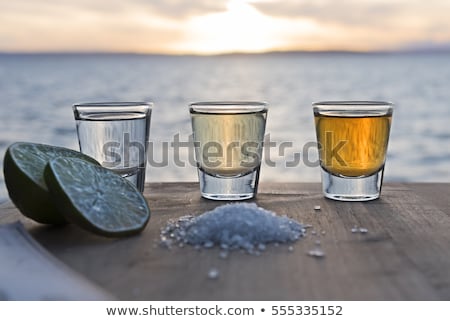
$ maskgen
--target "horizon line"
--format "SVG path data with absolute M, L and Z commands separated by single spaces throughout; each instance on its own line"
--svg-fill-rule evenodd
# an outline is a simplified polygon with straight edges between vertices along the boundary
M 84 51 L 67 51 L 63 50 L 59 51 L 55 50 L 45 51 L 0 51 L 0 55 L 125 55 L 148 56 L 197 56 L 201 57 L 214 56 L 250 55 L 290 54 L 364 54 L 404 54 L 427 53 L 450 53 L 450 48 L 415 48 L 413 49 L 371 50 L 367 51 L 359 50 L 347 50 L 343 49 L 329 50 L 271 50 L 258 52 L 244 51 L 234 51 L 218 53 L 192 53 L 148 52 L 120 51 L 104 51 L 100 50 Z

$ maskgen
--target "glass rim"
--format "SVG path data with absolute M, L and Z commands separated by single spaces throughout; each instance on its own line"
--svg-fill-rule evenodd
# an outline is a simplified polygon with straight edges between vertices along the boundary
M 153 107 L 153 103 L 151 102 L 137 101 L 125 101 L 121 102 L 117 101 L 110 101 L 106 102 L 85 102 L 77 103 L 73 104 L 73 108 L 87 108 L 91 107 L 96 108 L 103 108 L 112 107 L 110 108 L 120 107 L 124 108 L 131 107 L 145 107 L 147 106 L 151 108 Z
M 314 107 L 321 107 L 333 109 L 347 109 L 364 108 L 375 109 L 379 108 L 383 109 L 388 108 L 394 108 L 394 103 L 386 101 L 366 100 L 344 100 L 342 101 L 336 100 L 334 101 L 325 101 L 313 102 L 312 105 Z
M 137 119 L 151 116 L 153 103 L 149 102 L 92 102 L 88 103 L 78 103 L 71 106 L 76 120 L 108 120 L 117 119 L 117 117 L 124 117 L 124 119 Z
M 262 101 L 202 101 L 198 102 L 190 103 L 189 106 L 191 112 L 210 113 L 248 113 L 262 111 L 267 111 L 269 103 Z
M 326 101 L 316 102 L 312 104 L 314 113 L 316 115 L 322 115 L 332 117 L 369 117 L 389 115 L 393 115 L 393 103 L 384 101 L 370 101 L 357 100 L 353 101 Z

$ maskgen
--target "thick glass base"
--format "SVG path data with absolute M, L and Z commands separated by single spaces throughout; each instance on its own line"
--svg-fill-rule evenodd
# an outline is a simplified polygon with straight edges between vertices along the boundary
M 198 169 L 198 173 L 200 185 L 200 189 L 202 197 L 213 200 L 243 200 L 255 197 L 257 192 L 259 173 L 260 168 L 258 167 L 251 172 L 245 175 L 237 177 L 232 177 L 214 176 L 205 172 L 201 169 Z
M 142 193 L 144 190 L 145 181 L 145 177 L 146 171 L 145 166 L 139 166 L 141 167 L 125 168 L 111 168 L 112 171 L 126 179 L 132 184 L 137 187 L 138 190 Z
M 321 168 L 322 178 L 322 185 L 324 196 L 333 200 L 346 201 L 367 201 L 377 199 L 380 195 L 384 168 L 383 168 L 373 175 L 365 177 L 341 177 L 333 175 Z

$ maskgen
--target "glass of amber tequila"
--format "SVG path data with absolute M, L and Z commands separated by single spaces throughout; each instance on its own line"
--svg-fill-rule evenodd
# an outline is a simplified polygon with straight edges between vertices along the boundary
M 393 103 L 377 101 L 327 101 L 313 103 L 313 107 L 322 179 L 322 186 L 325 197 L 336 200 L 347 201 L 365 201 L 379 198 L 381 190 L 393 110 Z
M 196 159 L 197 164 L 201 195 L 205 198 L 216 200 L 240 200 L 252 198 L 256 195 L 258 186 L 264 136 L 267 114 L 267 103 L 261 102 L 239 101 L 220 101 L 216 102 L 198 102 L 189 105 L 192 125 Z

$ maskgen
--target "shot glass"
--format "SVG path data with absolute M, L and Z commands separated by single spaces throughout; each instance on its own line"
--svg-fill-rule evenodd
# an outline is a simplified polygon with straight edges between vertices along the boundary
M 326 198 L 344 201 L 365 201 L 379 198 L 381 190 L 387 149 L 391 124 L 393 109 L 392 103 L 379 101 L 327 101 L 314 103 L 313 107 L 321 171 L 323 192 Z
M 193 135 L 201 195 L 205 198 L 215 200 L 241 200 L 253 198 L 257 193 L 262 155 L 262 146 L 264 138 L 268 104 L 264 102 L 232 101 L 219 101 L 217 102 L 198 102 L 189 105 L 193 131 Z
M 75 118 L 80 149 L 81 152 L 90 156 L 97 160 L 101 165 L 115 172 L 128 180 L 138 188 L 142 193 L 144 189 L 147 156 L 147 152 L 149 135 L 152 103 L 144 102 L 97 102 L 95 103 L 84 103 L 72 105 Z

